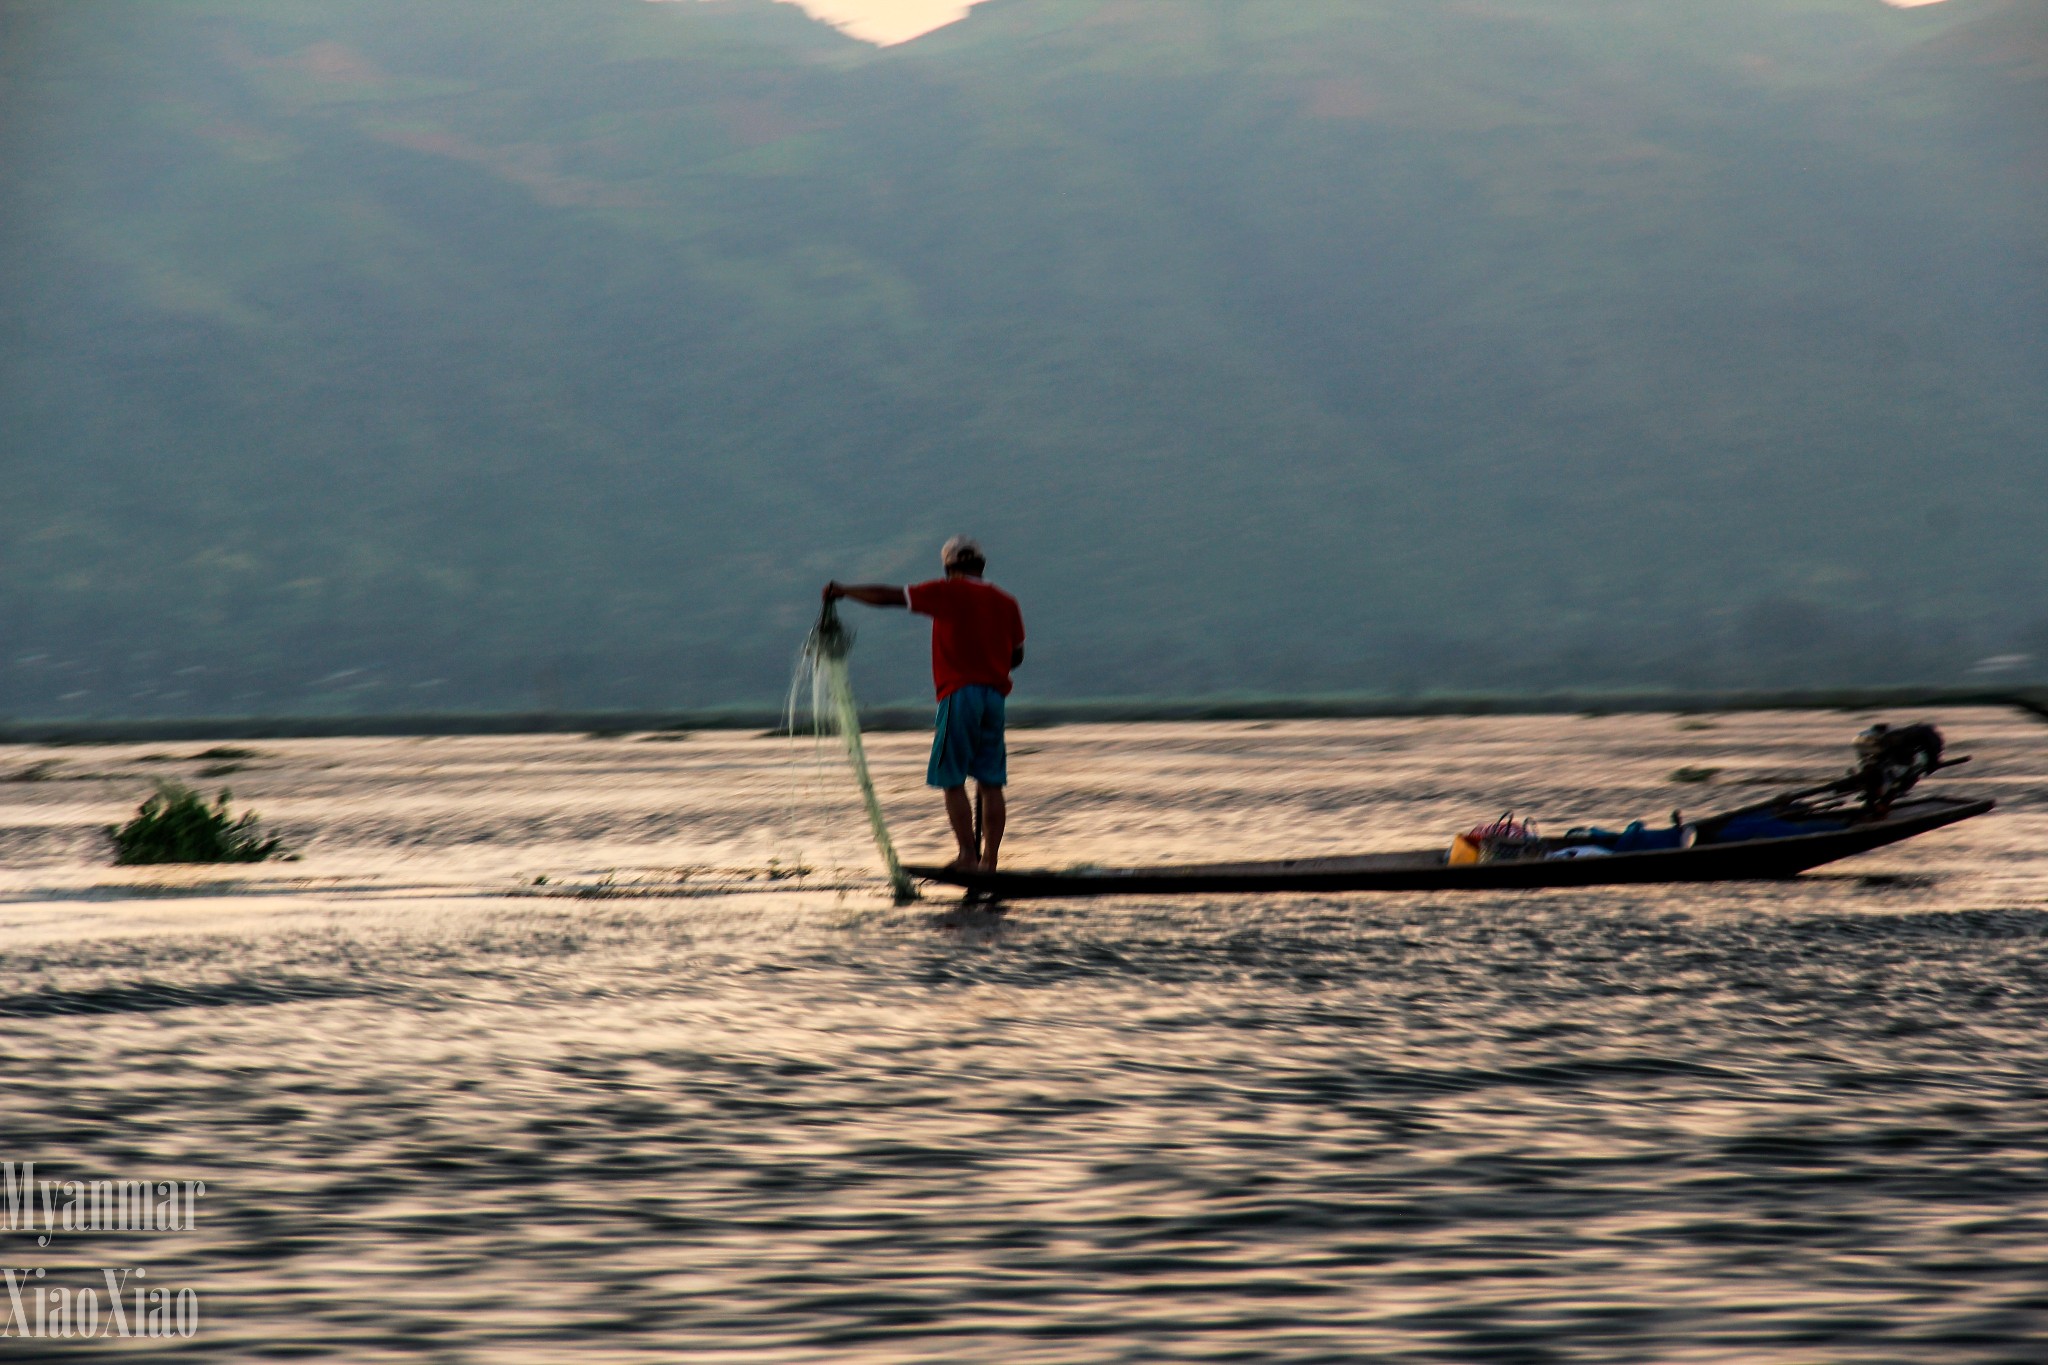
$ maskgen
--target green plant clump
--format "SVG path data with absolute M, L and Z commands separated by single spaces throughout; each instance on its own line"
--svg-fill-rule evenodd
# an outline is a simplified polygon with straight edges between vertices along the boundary
M 257 832 L 258 816 L 248 812 L 235 819 L 229 812 L 230 791 L 223 789 L 211 807 L 193 790 L 174 783 L 162 783 L 126 825 L 107 828 L 116 850 L 116 865 L 171 863 L 224 863 L 264 861 L 280 852 L 280 838 L 263 838 Z

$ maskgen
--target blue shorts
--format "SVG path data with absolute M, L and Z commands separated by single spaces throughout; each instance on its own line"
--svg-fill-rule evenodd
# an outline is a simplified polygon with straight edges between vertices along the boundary
M 969 776 L 986 785 L 999 786 L 1006 784 L 1006 754 L 1004 738 L 1005 698 L 993 687 L 971 685 L 956 690 L 939 702 L 935 723 L 935 735 L 926 778 L 928 786 L 945 789 L 963 786 Z

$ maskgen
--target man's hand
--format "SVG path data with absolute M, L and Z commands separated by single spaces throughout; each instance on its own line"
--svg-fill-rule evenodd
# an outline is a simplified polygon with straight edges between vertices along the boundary
M 827 584 L 823 590 L 823 599 L 828 604 L 839 599 L 848 598 L 868 605 L 880 607 L 904 607 L 908 605 L 906 593 L 903 588 L 888 585 L 870 584 L 843 585 L 835 580 Z

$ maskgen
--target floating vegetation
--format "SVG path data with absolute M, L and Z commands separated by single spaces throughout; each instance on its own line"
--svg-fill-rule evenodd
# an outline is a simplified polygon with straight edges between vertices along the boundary
M 788 892 L 794 882 L 804 890 L 848 892 L 867 889 L 867 882 L 811 882 L 804 879 L 815 870 L 805 865 L 785 866 L 771 859 L 767 867 L 692 867 L 669 869 L 611 870 L 554 878 L 542 873 L 529 878 L 522 874 L 507 894 L 519 897 L 585 900 L 671 900 Z
M 279 854 L 281 842 L 277 837 L 264 838 L 258 833 L 258 817 L 250 812 L 235 818 L 228 809 L 232 794 L 224 788 L 211 806 L 192 790 L 176 783 L 160 783 L 155 794 L 145 801 L 127 825 L 106 827 L 116 849 L 116 865 L 175 863 L 234 863 L 263 861 Z
M 778 858 L 770 857 L 765 868 L 766 879 L 770 881 L 793 879 L 801 880 L 809 875 L 814 869 L 800 862 L 785 867 Z
M 1676 783 L 1687 784 L 1703 784 L 1712 782 L 1723 769 L 1712 767 L 1688 767 L 1675 768 L 1669 775 L 1669 780 Z

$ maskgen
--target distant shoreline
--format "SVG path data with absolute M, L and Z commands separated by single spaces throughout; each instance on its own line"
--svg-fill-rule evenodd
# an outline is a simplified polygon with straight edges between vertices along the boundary
M 1782 710 L 1877 710 L 1996 706 L 2017 708 L 2048 721 L 2048 688 L 1874 687 L 1701 692 L 1659 691 L 1480 694 L 1405 697 L 1366 696 L 1234 697 L 1019 702 L 1011 711 L 1011 728 L 1035 728 L 1065 724 L 1389 718 L 1494 715 L 1700 713 Z M 785 723 L 782 713 L 762 708 L 711 708 L 694 710 L 433 713 L 393 715 L 17 721 L 0 723 L 0 744 L 118 743 L 196 740 L 487 735 L 574 733 L 605 736 L 644 732 L 708 730 L 780 731 Z M 895 704 L 864 709 L 862 727 L 877 732 L 925 729 L 930 723 L 930 706 Z

